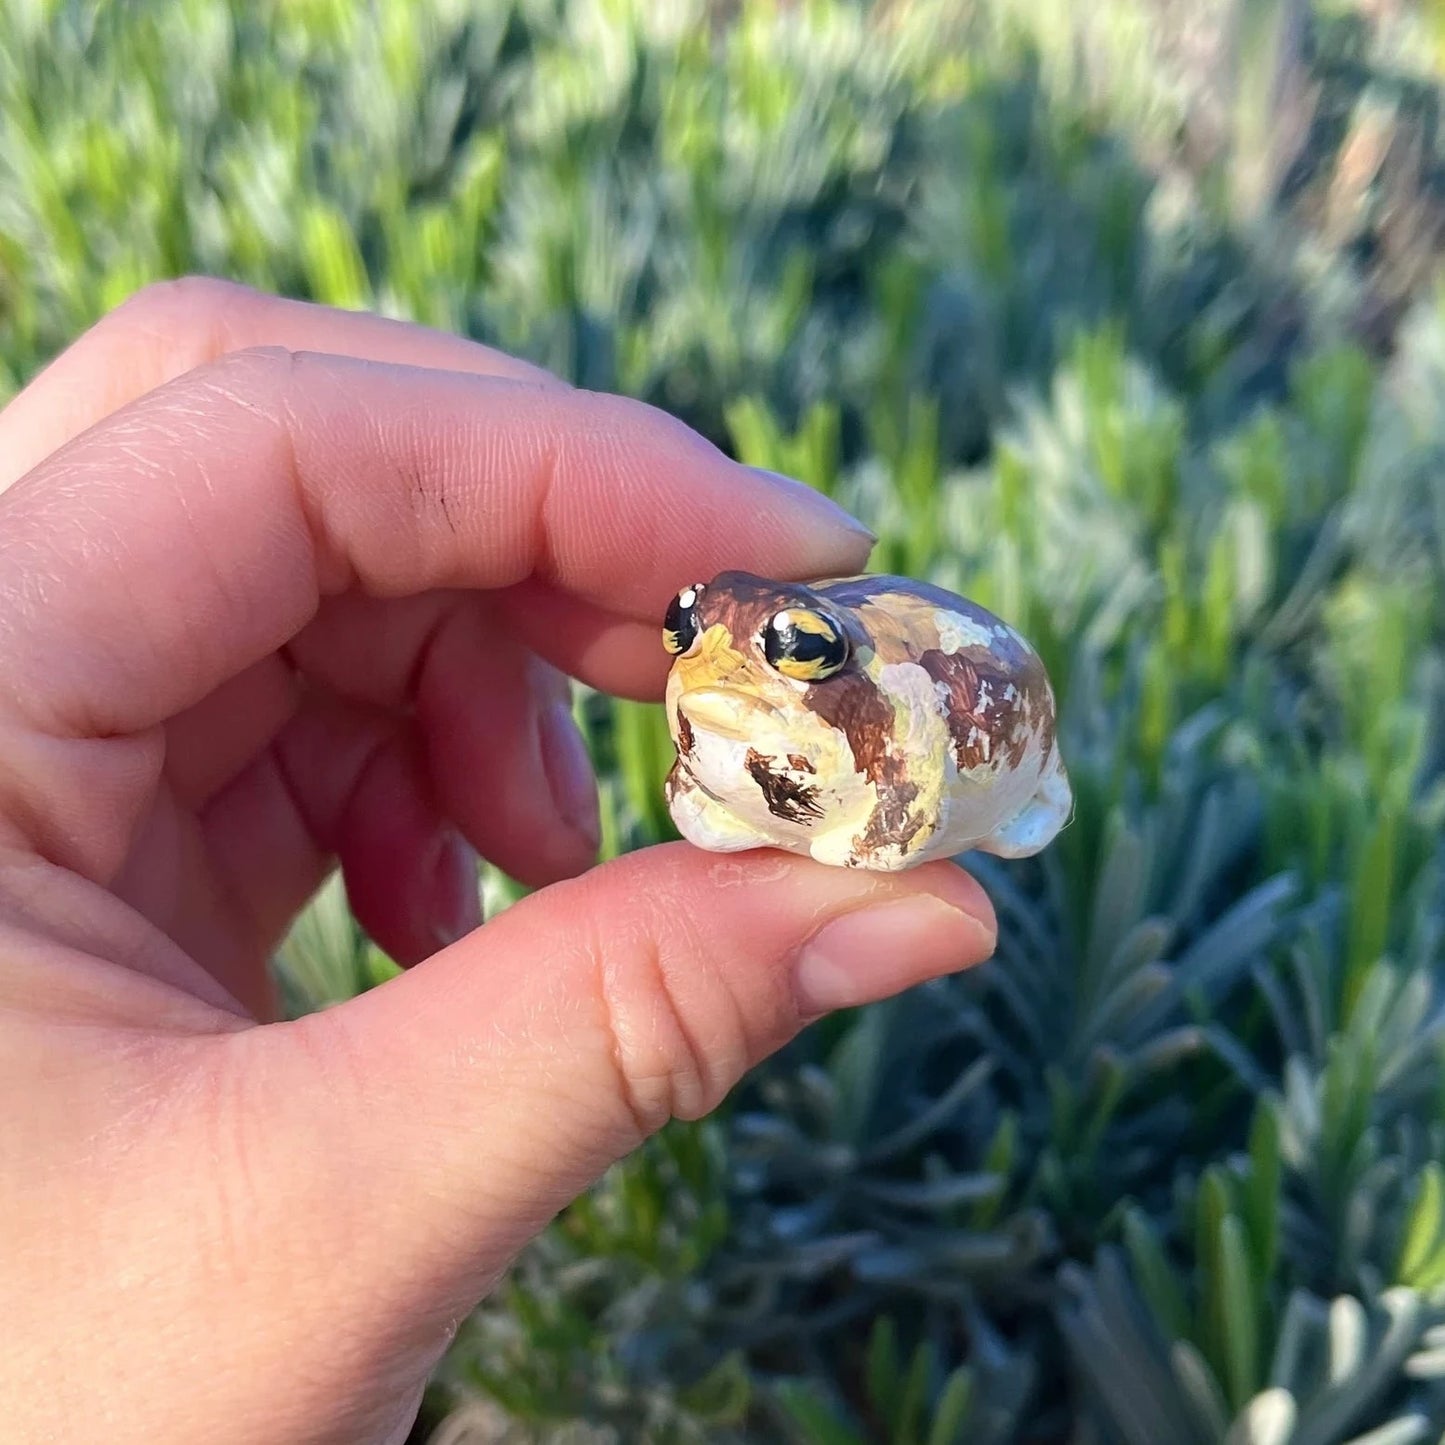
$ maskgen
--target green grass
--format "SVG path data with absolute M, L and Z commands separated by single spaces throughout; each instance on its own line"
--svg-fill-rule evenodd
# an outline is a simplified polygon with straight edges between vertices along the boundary
M 1408 1445 L 1445 1436 L 1445 1087 L 1441 971 L 1445 916 L 1445 288 L 1438 283 L 1445 8 L 1242 0 L 1183 6 L 1162 1 L 660 4 L 182 0 L 104 7 L 26 0 L 0 10 L 0 395 L 141 282 L 193 270 L 453 328 L 674 411 L 749 462 L 791 471 L 847 503 L 880 533 L 874 565 L 931 577 L 1000 610 L 1040 644 L 1058 686 L 1079 819 L 1040 860 L 978 867 L 1002 919 L 999 957 L 981 970 L 811 1029 L 703 1124 L 671 1127 L 564 1214 L 460 1333 L 415 1438 L 483 1440 L 499 1409 L 518 1439 L 696 1440 L 998 1445 Z M 656 708 L 579 700 L 600 769 L 609 854 L 665 837 L 666 736 Z M 303 921 L 279 963 L 293 1008 L 317 1007 L 387 975 L 331 889 Z M 489 875 L 492 912 L 517 891 Z

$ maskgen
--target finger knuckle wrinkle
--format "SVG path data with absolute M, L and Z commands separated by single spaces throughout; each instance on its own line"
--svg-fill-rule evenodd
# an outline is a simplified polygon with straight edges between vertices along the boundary
M 198 349 L 202 357 L 218 355 L 226 349 L 228 319 L 246 290 L 236 284 L 205 276 L 191 275 L 149 283 L 132 294 L 105 317 L 100 325 L 161 340 L 176 337 L 192 338 L 187 349 Z
M 707 1057 L 677 996 L 665 946 L 653 932 L 638 928 L 624 938 L 611 937 L 594 950 L 597 989 L 606 1018 L 619 1089 L 641 1136 L 651 1135 L 672 1118 L 696 1118 L 713 1106 L 714 1085 Z
M 297 367 L 299 358 L 297 353 L 286 347 L 274 344 L 264 345 L 257 344 L 232 351 L 220 357 L 212 365 L 216 373 L 248 376 L 258 372 L 269 375 L 273 374 L 279 379 L 288 379 Z
M 249 1124 L 255 1116 L 256 1083 L 239 1065 L 251 1051 L 249 1034 L 197 1040 L 183 1069 L 174 1073 L 168 1105 L 173 1118 L 174 1136 L 210 1164 L 203 1181 L 197 1179 L 192 1220 L 198 1254 L 217 1287 L 225 1287 L 246 1274 L 253 1225 L 262 1213 L 263 1144 Z
M 610 423 L 620 435 L 644 438 L 653 451 L 681 460 L 694 461 L 709 454 L 718 455 L 715 448 L 698 432 L 677 416 L 649 403 L 630 397 L 589 393 L 595 405 L 599 422 Z
M 191 373 L 188 386 L 200 396 L 231 405 L 266 422 L 277 432 L 289 435 L 292 425 L 288 399 L 294 388 L 293 380 L 297 362 L 297 355 L 283 346 L 268 345 L 248 347 L 221 355 Z
M 232 283 L 208 276 L 193 274 L 154 281 L 139 288 L 116 308 L 115 314 L 144 315 L 155 313 L 175 313 L 190 317 L 211 312 L 234 301 L 241 289 Z

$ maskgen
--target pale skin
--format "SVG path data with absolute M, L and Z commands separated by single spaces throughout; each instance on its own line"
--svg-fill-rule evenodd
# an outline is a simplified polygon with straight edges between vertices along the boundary
M 0 1392 L 8 1441 L 400 1442 L 411 1425 L 426 1377 L 464 1316 L 547 1219 L 666 1120 L 710 1111 L 746 1070 L 827 1010 L 869 1002 L 988 956 L 996 927 L 986 896 L 951 863 L 871 876 L 765 850 L 722 857 L 677 843 L 597 866 L 594 783 L 562 719 L 569 675 L 622 696 L 660 698 L 667 670 L 658 621 L 680 582 L 734 566 L 778 578 L 847 574 L 866 563 L 869 537 L 813 494 L 738 467 L 668 416 L 622 399 L 577 392 L 537 369 L 462 339 L 201 280 L 150 288 L 100 322 L 0 413 L 0 1297 Z M 295 1022 L 278 1021 L 266 963 L 298 910 L 337 866 L 361 923 L 408 971 L 362 998 Z M 483 927 L 469 879 L 477 852 L 540 890 Z

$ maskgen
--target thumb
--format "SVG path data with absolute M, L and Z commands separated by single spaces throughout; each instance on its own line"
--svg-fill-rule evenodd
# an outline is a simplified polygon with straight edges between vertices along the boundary
M 471 935 L 398 978 L 336 1009 L 258 1032 L 294 1051 L 288 1098 L 307 1111 L 309 1174 L 346 1194 L 368 1232 L 363 1288 L 426 1317 L 453 1319 L 476 1304 L 521 1245 L 588 1184 L 671 1117 L 697 1118 L 715 1107 L 742 1075 L 818 1015 L 889 996 L 917 982 L 979 962 L 993 950 L 996 924 L 982 887 L 953 864 L 937 863 L 896 875 L 857 873 L 770 851 L 720 858 L 679 842 L 631 854 L 519 902 Z

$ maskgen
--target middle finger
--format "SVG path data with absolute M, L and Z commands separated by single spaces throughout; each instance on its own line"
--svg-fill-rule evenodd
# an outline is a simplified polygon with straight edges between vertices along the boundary
M 410 599 L 384 601 L 353 593 L 329 600 L 287 650 L 302 675 L 348 703 L 406 711 L 414 719 L 439 807 L 480 853 L 517 880 L 537 887 L 580 871 L 594 860 L 598 839 L 596 786 L 585 746 L 571 715 L 568 679 L 530 651 L 509 630 L 490 596 L 445 590 Z

